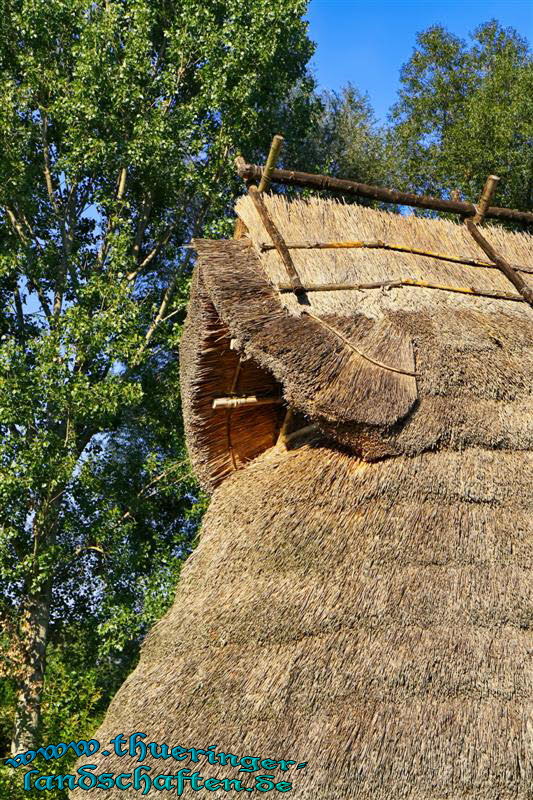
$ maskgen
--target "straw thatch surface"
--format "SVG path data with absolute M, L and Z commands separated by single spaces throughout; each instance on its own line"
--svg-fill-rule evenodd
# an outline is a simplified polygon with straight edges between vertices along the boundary
M 305 770 L 273 774 L 294 784 L 290 797 L 300 800 L 530 800 L 533 775 L 533 597 L 532 474 L 533 462 L 533 312 L 527 304 L 417 289 L 310 294 L 312 317 L 288 295 L 280 295 L 275 287 L 286 280 L 276 254 L 243 241 L 201 242 L 189 312 L 181 349 L 184 410 L 192 459 L 206 487 L 216 486 L 198 547 L 184 567 L 174 606 L 152 630 L 142 650 L 140 664 L 120 690 L 95 738 L 106 742 L 118 733 L 146 732 L 149 741 L 199 748 L 213 746 L 233 754 L 309 762 Z M 270 198 L 269 207 L 286 239 L 378 239 L 480 258 L 461 228 L 451 223 L 400 217 L 323 201 L 305 204 Z M 293 252 L 303 283 L 373 281 L 401 276 L 510 290 L 504 278 L 492 269 L 457 268 L 388 251 Z M 212 399 L 232 393 L 282 396 L 299 414 L 295 426 L 316 422 L 320 430 L 306 439 L 277 440 L 283 413 L 276 405 L 215 413 Z M 531 238 L 490 228 L 489 236 L 510 261 L 532 265 Z M 138 763 L 129 758 L 94 757 L 90 760 L 106 772 L 128 772 Z M 254 779 L 228 767 L 207 766 L 202 760 L 198 766 L 203 777 Z M 246 199 L 237 205 L 256 245 L 265 240 Z M 184 763 L 146 758 L 155 773 L 175 773 Z M 134 791 L 92 792 L 112 800 L 138 797 Z M 176 796 L 175 792 L 151 791 L 148 798 Z M 401 371 L 394 372 L 369 362 L 368 356 Z
M 225 481 L 214 494 L 197 550 L 184 568 L 174 607 L 153 629 L 143 649 L 140 665 L 121 689 L 96 737 L 105 743 L 119 732 L 145 731 L 149 741 L 221 749 L 235 754 L 308 761 L 308 768 L 292 774 L 294 800 L 460 800 L 525 800 L 531 796 L 532 620 L 531 453 L 482 450 L 442 451 L 366 464 L 348 454 L 318 445 L 270 450 Z M 129 771 L 134 765 L 129 758 L 109 758 L 97 762 L 104 771 Z M 201 764 L 202 776 L 237 777 L 237 770 Z M 146 759 L 156 772 L 173 772 L 184 764 Z M 93 793 L 117 800 L 136 796 L 127 792 Z M 155 792 L 148 797 L 172 796 Z
M 276 406 L 260 406 L 251 412 L 247 409 L 236 409 L 230 414 L 213 411 L 212 403 L 215 398 L 232 393 L 232 386 L 237 375 L 236 387 L 240 393 L 266 395 L 277 393 L 276 383 L 272 376 L 251 361 L 239 363 L 239 355 L 230 348 L 230 337 L 227 327 L 222 324 L 196 270 L 191 289 L 191 300 L 182 343 L 182 382 L 186 390 L 183 397 L 183 409 L 189 428 L 196 432 L 189 439 L 189 448 L 198 474 L 207 486 L 218 481 L 230 471 L 238 468 L 275 443 L 280 422 L 280 409 Z M 197 389 L 193 392 L 188 388 L 194 385 Z
M 399 215 L 355 205 L 317 199 L 288 201 L 279 196 L 271 197 L 265 196 L 264 200 L 277 227 L 287 242 L 374 240 L 459 257 L 487 260 L 463 224 L 450 221 Z M 515 289 L 497 269 L 469 267 L 412 254 L 380 250 L 291 250 L 291 256 L 304 285 L 322 283 L 363 283 L 411 278 L 435 283 L 511 292 Z M 311 307 L 319 314 L 333 313 L 341 315 L 364 314 L 369 317 L 379 317 L 387 309 L 424 310 L 433 311 L 434 307 L 479 309 L 483 313 L 507 309 L 511 302 L 471 297 L 447 292 L 404 287 L 383 293 L 378 290 L 310 293 Z M 503 253 L 509 262 L 533 269 L 533 249 L 531 235 L 507 231 L 496 225 L 484 225 L 483 234 L 496 249 Z M 247 226 L 253 243 L 257 250 L 262 243 L 271 243 L 250 199 L 244 196 L 237 203 L 236 210 Z M 277 252 L 269 251 L 261 255 L 261 264 L 273 286 L 288 282 L 285 270 Z M 281 295 L 283 304 L 293 309 L 298 305 L 292 295 Z M 530 309 L 520 303 L 514 311 L 530 317 Z M 533 287 L 533 273 L 521 273 L 527 283 Z

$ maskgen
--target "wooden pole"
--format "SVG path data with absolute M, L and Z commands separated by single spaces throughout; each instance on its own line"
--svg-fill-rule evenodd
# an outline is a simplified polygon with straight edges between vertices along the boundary
M 309 250 L 316 249 L 320 250 L 327 249 L 382 249 L 401 252 L 459 264 L 460 265 L 482 268 L 498 269 L 494 262 L 460 256 L 452 256 L 395 244 L 391 244 L 377 240 L 370 240 L 366 241 L 322 242 L 317 241 L 285 242 L 288 250 L 299 249 Z M 264 252 L 275 249 L 274 245 L 265 242 L 260 244 L 260 251 Z M 518 265 L 512 265 L 514 269 L 528 273 L 533 273 L 533 267 L 526 267 Z
M 389 203 L 430 209 L 439 211 L 459 214 L 463 216 L 474 216 L 477 212 L 476 207 L 471 203 L 454 200 L 448 200 L 378 187 L 327 176 L 282 169 L 273 169 L 270 178 L 270 182 L 321 190 L 327 190 L 339 193 L 358 196 Z M 533 212 L 520 211 L 513 209 L 494 207 L 487 207 L 484 217 L 533 225 Z M 238 174 L 245 180 L 261 179 L 263 168 L 257 165 L 240 163 L 237 167 Z
M 465 224 L 469 232 L 480 247 L 491 260 L 517 289 L 525 300 L 533 307 L 533 289 L 526 283 L 524 279 L 492 246 L 485 238 L 475 224 L 471 219 L 466 219 Z
M 300 302 L 306 302 L 304 289 L 285 242 L 282 236 L 271 217 L 261 196 L 257 188 L 252 185 L 248 191 L 251 198 L 263 224 L 283 262 L 291 282 L 292 291 L 296 294 Z
M 506 300 L 517 301 L 524 301 L 524 296 L 495 290 L 435 284 L 408 278 L 395 280 L 356 284 L 320 284 L 308 285 L 304 287 L 306 292 L 359 291 L 381 288 L 388 289 L 406 287 L 415 287 L 433 289 Z M 290 284 L 281 284 L 277 286 L 279 293 L 287 293 L 293 290 Z
M 473 219 L 465 218 L 465 224 L 467 229 L 478 245 L 489 258 L 518 290 L 523 298 L 533 307 L 533 289 L 526 283 L 524 279 L 492 246 L 483 235 L 479 229 L 476 223 L 482 223 L 487 213 L 487 209 L 495 191 L 499 178 L 491 174 L 487 179 Z
M 258 188 L 258 192 L 265 192 L 270 186 L 270 176 L 276 164 L 284 140 L 283 136 L 277 134 L 273 137 L 266 163 L 262 171 L 262 174 Z M 248 232 L 244 222 L 238 217 L 234 227 L 233 239 L 242 239 Z M 238 155 L 235 160 L 235 165 L 238 172 L 246 166 L 246 162 L 242 156 Z M 248 189 L 251 182 L 247 181 Z
M 237 216 L 234 227 L 233 238 L 239 240 L 244 238 L 248 232 L 247 228 L 244 222 Z M 235 164 L 238 172 L 246 163 L 244 159 L 240 154 L 235 159 Z M 250 183 L 246 180 L 247 185 Z
M 487 179 L 481 196 L 477 206 L 477 210 L 472 222 L 476 224 L 482 224 L 484 220 L 487 210 L 493 197 L 498 183 L 500 179 L 498 176 L 493 175 L 489 175 Z
M 285 446 L 289 445 L 293 441 L 299 438 L 307 436 L 311 434 L 319 434 L 320 430 L 319 425 L 315 423 L 316 424 L 311 424 L 295 430 L 288 434 L 284 438 L 284 442 Z
M 212 407 L 214 410 L 225 409 L 232 409 L 251 406 L 279 405 L 284 401 L 279 397 L 258 397 L 254 395 L 242 397 L 224 397 L 213 399 Z
M 258 192 L 263 192 L 268 190 L 271 182 L 270 177 L 275 166 L 284 140 L 283 136 L 276 134 L 273 138 L 265 166 L 264 166 L 260 182 L 258 188 Z
M 243 155 L 238 155 L 235 159 L 234 163 L 237 171 L 239 175 L 241 174 L 243 170 L 245 170 L 247 165 L 246 164 L 245 159 L 241 156 Z M 246 178 L 245 181 L 247 180 Z
M 278 434 L 276 442 L 277 446 L 285 443 L 288 433 L 289 428 L 292 423 L 294 415 L 291 408 L 287 408 L 285 415 Z

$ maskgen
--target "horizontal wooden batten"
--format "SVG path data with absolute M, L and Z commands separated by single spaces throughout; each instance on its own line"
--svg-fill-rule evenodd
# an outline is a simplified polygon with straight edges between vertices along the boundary
M 415 207 L 473 217 L 479 212 L 474 203 L 438 198 L 374 186 L 329 176 L 282 169 L 274 169 L 269 176 L 270 182 L 297 187 L 331 191 L 393 204 Z M 484 211 L 484 218 L 489 218 L 533 225 L 533 212 L 490 206 Z M 261 180 L 264 167 L 245 163 L 241 160 L 236 165 L 238 174 L 245 180 Z
M 303 287 L 305 293 L 312 292 L 350 291 L 354 290 L 359 291 L 375 289 L 387 289 L 407 287 L 425 288 L 466 294 L 484 297 L 514 301 L 525 301 L 525 298 L 518 294 L 466 287 L 451 286 L 436 284 L 410 279 L 402 279 L 369 283 L 353 284 L 325 284 L 307 285 Z M 292 287 L 288 284 L 281 284 L 277 286 L 279 293 L 287 293 L 292 291 Z
M 277 396 L 265 397 L 258 397 L 254 395 L 248 395 L 250 396 L 236 397 L 221 397 L 213 400 L 212 407 L 215 410 L 228 409 L 232 409 L 251 406 L 280 405 L 283 401 L 281 397 Z
M 381 249 L 415 255 L 455 263 L 462 265 L 480 268 L 499 269 L 495 263 L 483 260 L 459 256 L 458 257 L 409 247 L 404 245 L 392 244 L 378 240 L 374 241 L 315 242 L 286 242 L 286 247 L 290 250 L 310 250 L 317 249 L 321 250 L 336 249 Z M 527 273 L 533 274 L 533 267 L 512 265 L 515 270 Z M 267 252 L 275 249 L 274 245 L 265 242 L 260 245 L 261 252 Z

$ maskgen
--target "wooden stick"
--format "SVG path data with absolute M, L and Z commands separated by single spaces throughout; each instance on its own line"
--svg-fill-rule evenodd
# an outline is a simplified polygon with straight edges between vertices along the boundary
M 246 169 L 246 162 L 242 155 L 237 155 L 234 161 L 236 169 L 239 175 Z
M 272 219 L 260 194 L 257 187 L 251 185 L 248 191 L 251 198 L 263 224 L 269 235 L 284 264 L 291 282 L 292 291 L 296 294 L 300 303 L 305 303 L 305 293 L 299 276 L 283 238 Z
M 258 397 L 254 395 L 242 397 L 223 397 L 214 399 L 212 403 L 212 407 L 214 410 L 225 409 L 232 409 L 251 406 L 278 405 L 284 401 L 279 397 Z
M 389 244 L 382 241 L 348 241 L 344 242 L 285 242 L 288 250 L 295 249 L 382 249 L 407 253 L 474 267 L 497 269 L 496 265 L 489 261 L 452 256 L 412 248 L 394 244 Z M 274 245 L 265 242 L 260 244 L 260 250 L 264 252 L 276 249 Z M 514 269 L 528 273 L 533 273 L 533 267 L 525 267 L 513 264 Z
M 401 285 L 402 282 L 397 280 L 392 280 L 388 281 L 384 281 L 356 284 L 317 284 L 304 286 L 305 292 L 326 291 L 363 290 L 377 288 L 393 288 Z M 287 293 L 293 290 L 290 284 L 280 284 L 277 288 L 282 293 Z
M 476 207 L 471 203 L 425 196 L 378 187 L 332 177 L 289 170 L 274 169 L 270 176 L 271 182 L 289 185 L 343 193 L 395 204 L 424 208 L 440 211 L 460 214 L 464 216 L 474 216 L 477 212 Z M 486 218 L 514 221 L 530 225 L 533 225 L 533 212 L 520 211 L 513 209 L 494 207 L 488 207 L 485 213 Z M 262 167 L 252 164 L 238 164 L 237 169 L 238 174 L 245 180 L 260 179 L 262 175 Z
M 241 218 L 237 217 L 235 221 L 233 234 L 233 238 L 239 240 L 244 238 L 248 232 L 248 230 L 245 224 Z M 242 156 L 238 155 L 235 159 L 235 163 L 237 170 L 241 169 L 246 162 Z
M 248 232 L 248 230 L 245 224 L 241 218 L 237 217 L 235 221 L 233 236 L 233 239 L 240 240 L 244 238 Z
M 275 167 L 284 139 L 282 135 L 276 134 L 273 138 L 268 156 L 266 161 L 258 188 L 259 192 L 267 191 L 270 186 L 271 181 L 270 178 L 272 171 Z
M 292 422 L 294 414 L 291 408 L 287 408 L 276 442 L 276 445 L 284 444 L 286 440 L 288 434 L 288 430 Z
M 486 214 L 488 206 L 492 198 L 500 177 L 489 175 L 485 184 L 475 215 L 473 219 L 465 219 L 465 224 L 469 232 L 479 246 L 489 258 L 518 290 L 524 299 L 533 307 L 533 290 L 506 260 L 492 246 L 483 235 L 477 226 L 477 223 L 482 223 Z
M 476 242 L 485 253 L 491 260 L 518 290 L 523 298 L 533 307 L 533 290 L 515 270 L 492 246 L 485 238 L 475 224 L 471 219 L 466 219 L 465 224 L 468 230 Z
M 270 175 L 275 166 L 284 140 L 283 136 L 276 134 L 273 138 L 268 156 L 258 188 L 258 192 L 264 192 L 270 187 Z M 235 239 L 241 239 L 245 237 L 248 232 L 248 230 L 244 222 L 238 217 L 235 223 L 233 237 Z M 238 172 L 245 165 L 244 158 L 239 154 L 234 161 Z
M 389 288 L 414 287 L 436 289 L 453 292 L 514 301 L 524 301 L 524 297 L 510 293 L 492 290 L 478 289 L 471 287 L 461 287 L 436 284 L 410 279 L 403 279 L 361 284 L 321 284 L 305 286 L 304 288 L 305 292 L 322 292 L 337 291 L 364 290 L 382 288 Z M 282 293 L 286 293 L 292 291 L 291 285 L 287 284 L 280 284 L 277 289 Z
M 472 222 L 476 224 L 482 224 L 484 220 L 486 212 L 492 200 L 498 183 L 500 179 L 498 176 L 493 175 L 489 175 L 487 179 L 481 196 L 477 206 L 477 210 Z

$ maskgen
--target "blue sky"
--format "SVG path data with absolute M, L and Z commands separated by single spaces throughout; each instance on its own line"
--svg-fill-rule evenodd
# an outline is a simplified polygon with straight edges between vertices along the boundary
M 396 97 L 400 68 L 409 58 L 415 44 L 416 34 L 433 24 L 442 24 L 454 34 L 464 38 L 478 25 L 495 17 L 502 25 L 514 27 L 533 44 L 533 0 L 398 0 L 310 0 L 308 15 L 310 37 L 318 45 L 310 66 L 322 88 L 339 89 L 349 81 L 361 90 L 368 93 L 378 119 L 383 121 Z

